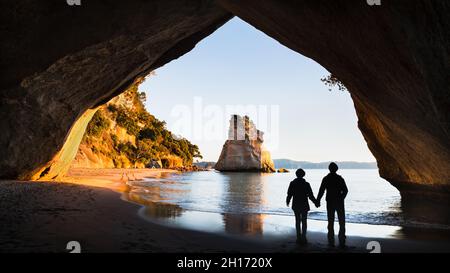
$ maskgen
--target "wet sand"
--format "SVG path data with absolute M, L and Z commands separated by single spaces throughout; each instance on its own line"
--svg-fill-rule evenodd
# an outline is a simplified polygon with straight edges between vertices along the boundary
M 141 180 L 146 177 L 157 178 L 178 172 L 176 170 L 168 169 L 101 169 L 79 168 L 71 168 L 68 172 L 65 178 L 63 178 L 64 182 L 68 182 L 76 184 L 106 188 L 121 192 L 128 191 L 127 182 Z
M 367 242 L 374 240 L 380 242 L 383 252 L 450 252 L 450 242 L 441 240 L 416 240 L 372 238 L 348 236 L 349 249 L 329 248 L 326 244 L 326 234 L 322 232 L 312 232 L 308 233 L 309 245 L 300 247 L 295 244 L 295 239 L 285 234 L 278 236 L 269 236 L 262 239 L 214 234 L 163 226 L 147 221 L 138 215 L 138 210 L 143 206 L 123 200 L 122 194 L 127 190 L 126 179 L 122 178 L 121 170 L 71 170 L 67 179 L 70 183 L 56 182 L 0 181 L 0 252 L 68 252 L 65 245 L 70 241 L 79 241 L 83 252 L 259 252 L 369 252 L 366 248 Z M 136 179 L 148 176 L 156 177 L 172 170 L 132 170 Z M 424 235 L 425 231 L 411 231 Z

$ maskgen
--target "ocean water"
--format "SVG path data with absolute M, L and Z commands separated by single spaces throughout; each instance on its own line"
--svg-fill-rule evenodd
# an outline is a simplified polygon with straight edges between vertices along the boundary
M 292 210 L 285 203 L 286 194 L 289 183 L 295 178 L 295 169 L 287 173 L 275 173 L 271 174 L 255 173 L 223 173 L 215 171 L 176 173 L 163 175 L 157 178 L 148 178 L 143 181 L 130 182 L 131 189 L 126 198 L 132 201 L 145 205 L 140 213 L 144 217 L 160 223 L 207 231 L 234 233 L 276 233 L 288 228 L 292 230 L 293 218 Z M 346 219 L 350 230 L 355 230 L 354 234 L 363 236 L 368 234 L 373 235 L 383 230 L 382 234 L 393 233 L 400 227 L 422 225 L 415 219 L 406 219 L 402 210 L 400 195 L 396 188 L 380 177 L 377 169 L 344 169 L 339 171 L 346 181 L 349 192 L 345 202 L 346 212 Z M 316 196 L 322 179 L 329 171 L 324 169 L 311 169 L 306 171 L 305 178 L 310 184 Z M 311 210 L 309 214 L 309 219 L 321 221 L 326 221 L 326 203 L 322 198 L 322 206 L 318 209 L 311 203 Z M 312 226 L 317 225 L 316 230 L 325 231 L 327 226 L 319 221 L 319 225 L 313 221 Z M 365 234 L 358 232 L 364 223 Z
M 163 203 L 176 205 L 185 210 L 235 214 L 256 213 L 280 215 L 291 215 L 293 211 L 285 205 L 286 192 L 290 182 L 295 178 L 295 170 L 289 170 L 292 172 L 267 174 L 261 173 L 223 173 L 215 171 L 179 173 L 159 178 L 148 178 L 144 181 L 138 182 L 132 182 L 132 193 L 138 194 L 147 201 Z M 400 195 L 396 188 L 380 177 L 375 169 L 346 169 L 338 171 L 346 181 L 349 191 L 346 201 L 346 214 L 347 222 L 390 225 L 400 225 L 403 221 L 400 202 Z M 322 179 L 327 174 L 329 170 L 319 169 L 306 170 L 305 178 L 310 184 L 316 196 Z M 317 208 L 311 203 L 310 219 L 326 220 L 326 204 L 323 197 L 321 207 Z

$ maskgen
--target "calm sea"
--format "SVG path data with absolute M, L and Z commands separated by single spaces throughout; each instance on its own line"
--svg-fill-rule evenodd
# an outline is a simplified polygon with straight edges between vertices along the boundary
M 285 200 L 288 186 L 295 176 L 295 170 L 289 170 L 292 172 L 267 174 L 255 173 L 223 173 L 215 171 L 193 172 L 174 174 L 167 174 L 160 177 L 137 182 L 131 182 L 131 190 L 126 199 L 145 205 L 140 212 L 142 216 L 152 221 L 168 225 L 205 231 L 235 233 L 278 233 L 293 227 L 292 209 L 286 207 Z M 381 232 L 381 236 L 395 232 L 399 226 L 418 225 L 413 219 L 409 222 L 404 219 L 401 207 L 401 199 L 398 191 L 386 181 L 380 178 L 376 169 L 344 169 L 339 171 L 346 181 L 349 191 L 346 201 L 346 217 L 349 224 L 348 229 L 357 235 L 376 235 Z M 317 221 L 312 221 L 310 227 L 319 231 L 326 231 L 326 226 L 322 221 L 326 221 L 326 202 L 322 199 L 322 206 L 318 208 L 311 204 L 309 218 Z M 310 184 L 316 196 L 322 179 L 329 171 L 324 169 L 311 169 L 306 171 L 306 179 Z M 362 226 L 364 226 L 364 232 L 360 232 Z

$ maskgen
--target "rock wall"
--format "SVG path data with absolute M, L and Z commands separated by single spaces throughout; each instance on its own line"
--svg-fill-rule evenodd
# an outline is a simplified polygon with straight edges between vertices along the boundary
M 98 109 L 88 109 L 75 123 L 70 130 L 67 139 L 66 139 L 62 148 L 52 159 L 40 169 L 37 170 L 31 178 L 33 180 L 57 180 L 61 179 L 68 170 L 79 149 L 79 146 L 81 142 L 87 126 L 92 117 Z
M 46 177 L 52 178 L 59 175 L 60 168 L 49 167 L 64 146 L 75 147 L 78 143 L 63 144 L 74 139 L 68 136 L 79 119 L 84 119 L 85 112 L 105 103 L 125 90 L 138 78 L 191 50 L 199 40 L 207 36 L 231 18 L 230 14 L 210 0 L 185 1 L 181 0 L 127 1 L 106 0 L 102 1 L 84 1 L 81 6 L 68 6 L 65 0 L 36 1 L 25 0 L 1 2 L 0 17 L 2 21 L 0 52 L 0 117 L 0 178 L 34 179 L 47 170 Z

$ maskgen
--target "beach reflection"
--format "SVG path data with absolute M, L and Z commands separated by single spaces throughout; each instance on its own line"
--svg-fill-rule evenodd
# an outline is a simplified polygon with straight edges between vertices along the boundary
M 224 231 L 229 234 L 242 235 L 263 235 L 264 229 L 264 222 L 265 214 L 222 214 L 223 218 L 224 227 Z
M 223 217 L 224 229 L 226 233 L 233 234 L 262 235 L 263 233 L 263 226 L 264 214 L 251 214 L 245 213 L 251 211 L 261 211 L 266 202 L 265 193 L 265 182 L 264 178 L 265 174 L 259 173 L 223 173 L 224 181 L 224 188 L 221 205 L 222 211 L 232 211 L 237 213 L 230 214 L 228 213 L 222 213 Z
M 167 203 L 156 203 L 145 198 L 141 194 L 131 193 L 127 193 L 125 199 L 129 201 L 143 205 L 142 214 L 147 217 L 159 219 L 162 218 L 173 218 L 180 217 L 184 210 L 179 206 L 175 204 Z
M 201 231 L 212 232 L 229 235 L 272 238 L 276 237 L 295 236 L 294 221 L 294 216 L 278 215 L 256 214 L 237 214 L 205 212 L 184 210 L 180 207 L 173 204 L 164 203 L 144 202 L 141 198 L 129 200 L 145 205 L 139 211 L 139 215 L 145 219 L 151 222 L 171 227 Z M 402 228 L 394 226 L 377 225 L 357 224 L 349 223 L 347 226 L 347 235 L 352 236 L 390 238 L 404 238 L 404 234 Z M 326 223 L 323 221 L 309 220 L 308 224 L 309 231 L 326 233 Z
M 281 215 L 261 213 L 256 213 L 264 210 L 268 203 L 267 198 L 268 191 L 266 179 L 270 178 L 270 175 L 257 173 L 222 173 L 214 179 L 221 179 L 221 183 L 213 183 L 207 179 L 198 179 L 195 183 L 202 184 L 195 187 L 184 180 L 182 176 L 171 176 L 155 179 L 150 179 L 131 183 L 131 190 L 124 194 L 124 199 L 143 205 L 138 214 L 145 219 L 158 224 L 180 228 L 233 235 L 258 237 L 289 236 L 295 236 L 294 221 L 293 215 Z M 347 234 L 351 236 L 372 237 L 403 237 L 404 235 L 401 228 L 396 226 L 359 224 L 347 223 Z M 219 207 L 222 212 L 185 209 L 175 202 L 181 202 L 188 208 L 192 199 L 202 199 L 206 202 L 218 202 L 213 205 Z M 309 220 L 308 225 L 310 231 L 326 232 L 326 225 L 325 221 Z
M 221 198 L 220 206 L 222 211 L 232 211 L 236 213 L 255 212 L 260 212 L 266 203 L 266 199 L 265 178 L 268 174 L 256 173 L 235 173 L 231 172 L 222 174 L 223 180 L 223 194 Z
M 189 197 L 192 193 L 192 188 L 188 187 L 181 181 L 168 179 L 164 180 L 155 179 L 144 181 L 136 181 L 131 184 L 131 190 L 123 195 L 126 200 L 143 205 L 138 214 L 148 220 L 162 224 L 199 230 L 208 231 L 213 230 L 235 235 L 263 235 L 264 231 L 264 222 L 265 214 L 248 214 L 247 211 L 257 211 L 261 209 L 266 202 L 265 195 L 263 174 L 255 173 L 250 174 L 234 173 L 223 174 L 223 184 L 220 206 L 224 211 L 241 211 L 241 213 L 213 213 L 184 210 L 181 206 L 168 202 L 172 199 L 181 199 L 184 197 Z

